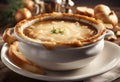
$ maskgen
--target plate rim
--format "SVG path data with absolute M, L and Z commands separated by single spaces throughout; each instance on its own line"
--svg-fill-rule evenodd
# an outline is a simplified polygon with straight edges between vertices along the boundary
M 8 50 L 7 43 L 4 43 L 4 44 L 1 50 L 1 59 L 4 64 L 10 69 L 15 72 L 26 77 L 32 78 L 40 80 L 49 81 L 68 81 L 68 80 L 72 81 L 76 80 L 80 80 L 91 77 L 104 73 L 111 70 L 112 69 L 120 62 L 120 59 L 119 61 L 120 56 L 119 59 L 118 57 L 116 63 L 113 65 L 111 65 L 113 66 L 105 69 L 103 69 L 100 71 L 98 71 L 92 74 L 85 76 L 83 75 L 81 78 L 79 74 L 79 76 L 62 77 L 56 76 L 58 77 L 53 76 L 55 77 L 52 76 L 42 75 L 35 73 L 33 73 L 22 68 L 21 68 L 13 63 L 7 56 L 6 53 L 7 48 Z M 118 48 L 120 51 L 120 47 L 116 44 L 112 42 L 108 41 L 105 41 L 105 44 L 111 45 Z

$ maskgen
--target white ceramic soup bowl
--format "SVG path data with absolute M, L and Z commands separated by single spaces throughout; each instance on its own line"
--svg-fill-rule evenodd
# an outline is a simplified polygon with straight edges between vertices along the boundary
M 104 38 L 106 34 L 106 30 L 103 24 L 93 18 L 90 18 L 88 17 L 75 14 L 68 14 L 62 13 L 64 14 L 58 13 L 52 13 L 48 14 L 42 14 L 38 16 L 33 17 L 29 19 L 26 19 L 20 22 L 15 26 L 14 31 L 15 36 L 19 42 L 19 48 L 22 53 L 31 61 L 38 65 L 50 70 L 70 70 L 79 68 L 83 67 L 87 65 L 103 50 L 104 44 Z M 45 22 L 49 20 L 50 21 L 66 21 L 77 22 L 84 25 L 94 28 L 96 33 L 90 37 L 88 37 L 84 39 L 77 40 L 77 42 L 65 41 L 64 40 L 60 42 L 55 41 L 41 40 L 37 40 L 28 36 L 25 35 L 24 30 L 25 29 L 30 26 L 36 23 L 37 22 Z M 73 35 L 75 34 L 70 33 Z M 35 32 L 34 34 L 36 34 Z

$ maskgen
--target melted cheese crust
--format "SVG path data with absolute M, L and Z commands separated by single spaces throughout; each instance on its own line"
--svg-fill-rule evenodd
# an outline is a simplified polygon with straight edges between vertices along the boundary
M 42 22 L 38 22 L 30 26 L 25 28 L 23 32 L 24 32 L 24 33 L 27 37 L 32 38 L 36 40 L 45 41 L 52 41 L 59 42 L 63 42 L 67 41 L 72 42 L 79 40 L 83 40 L 93 36 L 95 33 L 96 35 L 96 33 L 95 29 L 91 29 L 89 25 L 84 25 L 77 22 L 63 21 L 46 21 Z

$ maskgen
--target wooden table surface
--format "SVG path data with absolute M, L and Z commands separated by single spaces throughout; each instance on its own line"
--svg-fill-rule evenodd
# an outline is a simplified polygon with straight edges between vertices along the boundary
M 9 68 L 8 68 L 2 63 L 0 59 L 0 82 L 46 82 L 46 81 L 40 81 L 41 80 L 31 79 L 31 78 L 27 78 L 27 77 L 22 76 L 10 70 Z M 118 17 L 120 19 L 120 7 L 115 7 L 111 9 L 114 9 L 115 12 L 115 11 Z M 117 43 L 119 45 L 120 44 L 120 40 L 119 39 L 114 42 Z M 120 78 L 117 79 L 112 82 L 120 82 Z M 0 49 L 3 43 L 0 43 Z M 83 81 L 79 81 L 79 82 L 83 82 Z M 3 35 L 1 34 L 0 36 Z M 1 27 L 0 29 L 2 29 Z M 120 20 L 119 20 L 120 21 Z M 0 31 L 1 31 L 1 30 Z

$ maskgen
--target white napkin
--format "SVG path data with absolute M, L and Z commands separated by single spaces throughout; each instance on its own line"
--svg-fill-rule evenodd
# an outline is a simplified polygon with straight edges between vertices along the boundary
M 86 82 L 110 82 L 120 77 L 120 65 L 119 63 L 116 67 L 109 71 L 101 75 L 96 76 L 89 78 L 83 81 Z

